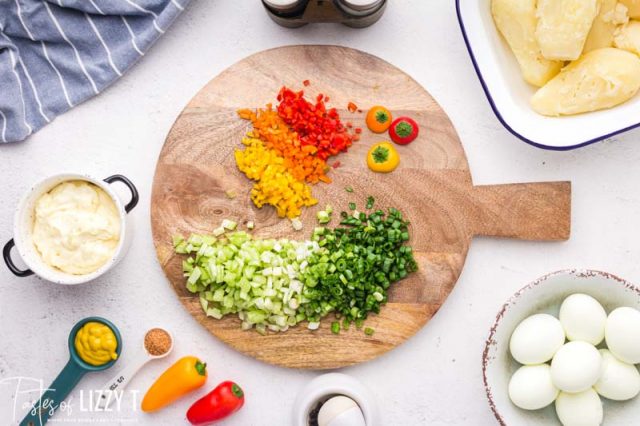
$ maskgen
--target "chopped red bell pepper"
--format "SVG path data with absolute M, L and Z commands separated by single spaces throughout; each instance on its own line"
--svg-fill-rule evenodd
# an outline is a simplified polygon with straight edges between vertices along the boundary
M 295 92 L 283 86 L 278 95 L 279 104 L 277 110 L 280 117 L 298 134 L 302 146 L 311 145 L 317 148 L 315 155 L 323 160 L 348 149 L 355 139 L 353 135 L 349 133 L 347 126 L 342 123 L 338 111 L 334 108 L 327 108 L 326 103 L 330 98 L 322 94 L 317 95 L 315 105 L 304 98 L 304 91 Z

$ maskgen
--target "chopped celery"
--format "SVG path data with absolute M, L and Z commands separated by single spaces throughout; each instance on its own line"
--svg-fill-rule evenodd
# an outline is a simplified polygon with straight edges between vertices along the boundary
M 303 224 L 298 217 L 293 219 L 291 219 L 291 223 L 294 230 L 299 231 L 303 229 Z
M 319 223 L 322 224 L 326 224 L 330 222 L 331 221 L 332 207 L 328 204 L 325 209 L 318 212 L 316 216 Z
M 235 230 L 237 226 L 237 222 L 228 219 L 224 219 L 222 222 L 221 227 L 225 229 L 226 230 Z
M 260 334 L 269 331 L 283 331 L 307 318 L 299 310 L 303 288 L 302 275 L 308 264 L 306 259 L 321 248 L 315 241 L 297 241 L 285 239 L 275 240 L 264 240 L 254 239 L 244 231 L 227 233 L 224 238 L 218 239 L 210 236 L 192 235 L 188 240 L 190 245 L 184 249 L 192 256 L 183 262 L 183 270 L 187 279 L 187 288 L 190 292 L 199 293 L 202 308 L 208 316 L 219 318 L 236 313 L 242 322 L 242 328 L 246 330 L 254 327 Z M 223 223 L 223 227 L 233 226 L 232 223 Z M 184 242 L 176 239 L 179 246 Z

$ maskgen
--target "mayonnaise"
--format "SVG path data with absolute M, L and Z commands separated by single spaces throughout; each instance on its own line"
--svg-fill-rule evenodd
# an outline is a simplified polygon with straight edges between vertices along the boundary
M 113 256 L 119 242 L 121 225 L 118 211 L 114 202 L 104 190 L 89 182 L 76 180 L 61 183 L 39 198 L 36 203 L 32 239 L 37 250 L 45 263 L 64 272 L 77 275 L 84 275 L 94 272 L 110 260 Z

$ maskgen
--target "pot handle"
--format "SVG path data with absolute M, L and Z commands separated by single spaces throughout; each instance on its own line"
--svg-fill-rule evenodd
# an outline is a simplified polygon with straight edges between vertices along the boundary
M 11 251 L 15 244 L 14 239 L 10 239 L 5 245 L 3 249 L 3 258 L 9 270 L 15 275 L 19 277 L 25 277 L 35 274 L 30 269 L 20 270 L 13 262 L 11 258 Z
M 126 214 L 135 208 L 139 201 L 139 194 L 135 186 L 129 179 L 122 175 L 114 175 L 104 179 L 104 181 L 110 184 L 117 181 L 121 182 L 127 186 L 131 193 L 131 199 L 125 207 Z

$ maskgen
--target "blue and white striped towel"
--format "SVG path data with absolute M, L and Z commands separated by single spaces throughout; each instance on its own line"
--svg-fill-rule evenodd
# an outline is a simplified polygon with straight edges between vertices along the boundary
M 141 57 L 182 11 L 190 0 L 0 0 L 0 142 L 10 142 L 23 140 L 59 115 L 89 98 L 98 94 L 118 78 Z

